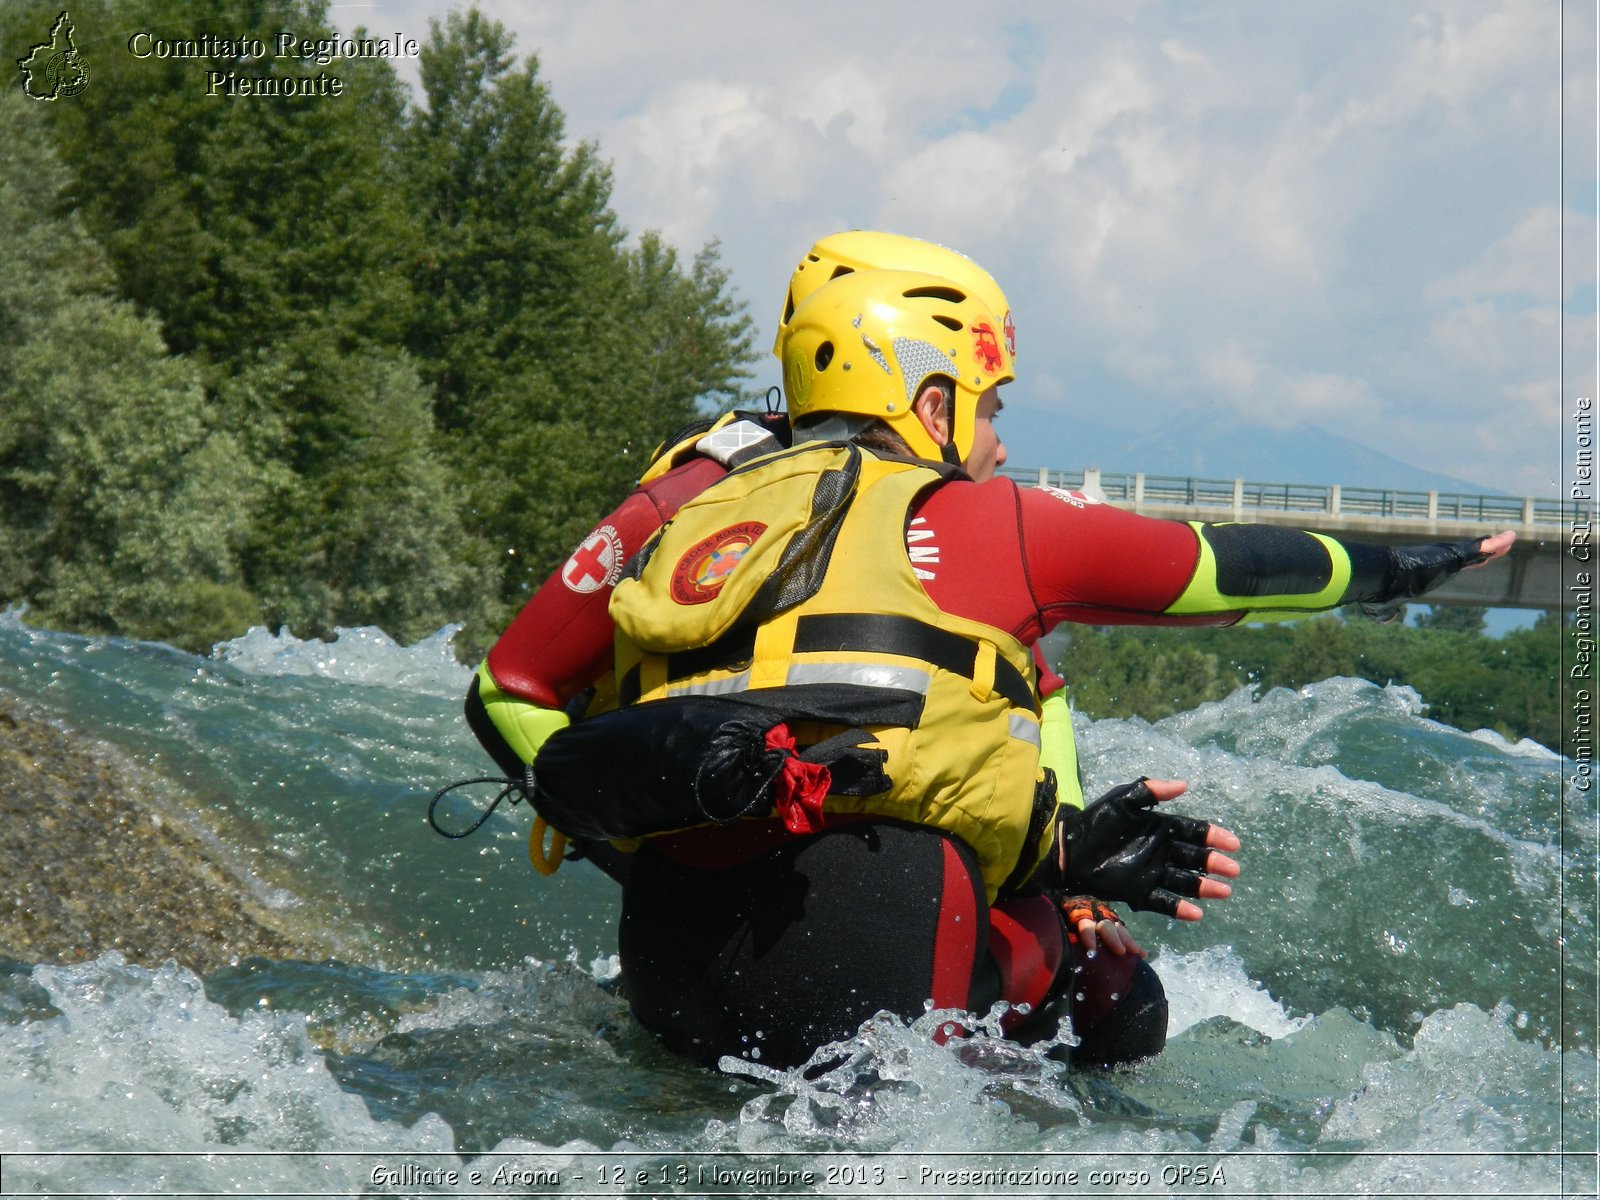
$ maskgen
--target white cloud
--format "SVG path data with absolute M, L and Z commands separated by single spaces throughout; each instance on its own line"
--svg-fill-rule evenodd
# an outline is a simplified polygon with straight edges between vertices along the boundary
M 1548 203 L 1524 214 L 1504 237 L 1486 248 L 1477 258 L 1429 287 L 1429 299 L 1444 303 L 1468 301 L 1488 297 L 1508 297 L 1557 302 L 1563 278 L 1563 264 L 1570 268 L 1566 281 L 1569 298 L 1576 289 L 1593 286 L 1596 238 L 1593 220 Z
M 843 226 L 889 227 L 963 248 L 998 275 L 1018 312 L 1025 377 L 1040 405 L 1065 404 L 1082 377 L 1115 378 L 1151 407 L 1198 401 L 1266 422 L 1337 409 L 1347 432 L 1429 468 L 1463 474 L 1520 453 L 1530 474 L 1543 470 L 1534 420 L 1502 438 L 1490 416 L 1501 405 L 1528 405 L 1559 372 L 1552 258 L 1565 227 L 1569 266 L 1575 247 L 1593 263 L 1592 220 L 1562 210 L 1593 205 L 1593 149 L 1568 156 L 1569 197 L 1558 195 L 1559 109 L 1593 118 L 1592 55 L 1563 81 L 1558 7 L 1547 0 L 1239 0 L 1200 7 L 1174 0 L 1018 2 L 997 16 L 951 0 L 872 5 L 834 1 L 759 10 L 730 0 L 684 0 L 672 6 L 605 0 L 574 4 L 484 4 L 536 52 L 574 139 L 595 139 L 614 166 L 616 210 L 630 229 L 660 228 L 689 253 L 714 236 L 758 324 L 765 326 L 793 263 L 815 237 Z M 447 0 L 384 4 L 420 32 Z M 1567 38 L 1593 46 L 1592 17 L 1568 16 Z
M 1184 45 L 1177 38 L 1169 38 L 1161 42 L 1160 47 L 1161 52 L 1171 61 L 1179 65 L 1197 65 L 1206 64 L 1207 60 L 1204 55 Z
M 1327 371 L 1288 368 L 1257 358 L 1232 341 L 1201 357 L 1196 379 L 1210 394 L 1226 400 L 1232 410 L 1252 422 L 1271 428 L 1287 428 L 1299 423 L 1326 425 L 1338 423 L 1358 429 L 1380 416 L 1383 409 L 1364 380 Z
M 1561 346 L 1560 313 L 1554 306 L 1531 307 L 1508 312 L 1496 308 L 1493 304 L 1479 301 L 1452 308 L 1431 325 L 1428 341 L 1439 358 L 1486 379 L 1500 381 L 1484 391 L 1507 393 L 1520 385 L 1529 372 L 1543 373 L 1542 368 L 1558 360 Z
M 745 84 L 696 80 L 672 88 L 646 110 L 621 122 L 615 129 L 612 152 L 620 168 L 651 179 L 657 210 L 667 219 L 656 227 L 673 240 L 694 245 L 708 239 L 702 214 L 717 207 L 725 185 L 725 164 L 749 154 L 752 148 L 764 144 L 767 122 L 760 109 L 766 98 L 765 89 Z

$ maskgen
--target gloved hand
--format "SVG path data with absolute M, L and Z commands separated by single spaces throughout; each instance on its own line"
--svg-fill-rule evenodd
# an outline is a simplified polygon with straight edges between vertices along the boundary
M 1381 554 L 1385 558 L 1370 560 L 1384 565 L 1368 578 L 1368 586 L 1377 590 L 1354 598 L 1355 607 L 1365 616 L 1385 624 L 1395 620 L 1407 601 L 1418 599 L 1462 570 L 1480 567 L 1505 555 L 1516 541 L 1516 532 L 1508 530 L 1492 536 L 1420 546 L 1368 548 L 1369 554 Z
M 1151 911 L 1186 920 L 1199 920 L 1203 911 L 1186 897 L 1223 898 L 1231 894 L 1231 887 L 1210 875 L 1238 876 L 1238 863 L 1216 850 L 1238 850 L 1239 840 L 1231 832 L 1209 822 L 1154 812 L 1153 805 L 1181 794 L 1185 784 L 1141 779 L 1115 788 L 1081 809 L 1063 808 L 1057 817 L 1056 884 L 1066 894 L 1081 893 L 1128 904 L 1134 910 Z
M 1103 943 L 1113 955 L 1120 957 L 1130 953 L 1139 958 L 1147 958 L 1147 953 L 1133 938 L 1119 914 L 1108 905 L 1092 897 L 1076 896 L 1063 899 L 1058 903 L 1065 919 L 1070 944 L 1081 946 L 1092 953 Z

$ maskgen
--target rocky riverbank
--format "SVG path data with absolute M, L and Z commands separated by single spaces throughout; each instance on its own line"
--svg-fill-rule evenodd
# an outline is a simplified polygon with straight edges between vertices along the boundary
M 34 714 L 0 693 L 0 956 L 28 963 L 77 961 L 116 949 L 131 962 L 154 966 L 171 959 L 201 974 L 246 956 L 319 959 L 327 950 L 304 943 L 286 929 L 214 851 L 181 820 L 165 797 L 176 787 L 123 759 L 116 751 Z

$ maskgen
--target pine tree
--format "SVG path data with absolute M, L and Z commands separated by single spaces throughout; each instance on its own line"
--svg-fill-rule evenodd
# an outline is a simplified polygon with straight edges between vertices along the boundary
M 434 24 L 420 61 L 425 106 L 412 116 L 408 154 L 425 249 L 416 279 L 420 313 L 410 343 L 435 391 L 438 417 L 470 495 L 471 522 L 491 556 L 483 560 L 484 582 L 500 597 L 503 620 L 565 555 L 593 519 L 616 503 L 639 474 L 644 456 L 671 430 L 689 418 L 702 397 L 733 391 L 749 356 L 748 321 L 730 297 L 712 246 L 685 271 L 672 250 L 648 234 L 631 250 L 609 207 L 610 177 L 592 145 L 563 148 L 564 122 L 531 56 L 518 65 L 508 31 L 474 9 Z

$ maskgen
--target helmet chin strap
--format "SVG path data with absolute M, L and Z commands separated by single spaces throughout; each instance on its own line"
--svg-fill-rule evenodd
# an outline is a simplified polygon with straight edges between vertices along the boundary
M 946 412 L 948 423 L 948 432 L 947 439 L 941 447 L 941 454 L 944 462 L 955 467 L 961 467 L 962 463 L 960 454 L 955 444 L 955 432 L 957 427 L 956 414 L 957 397 L 953 387 L 946 408 Z

